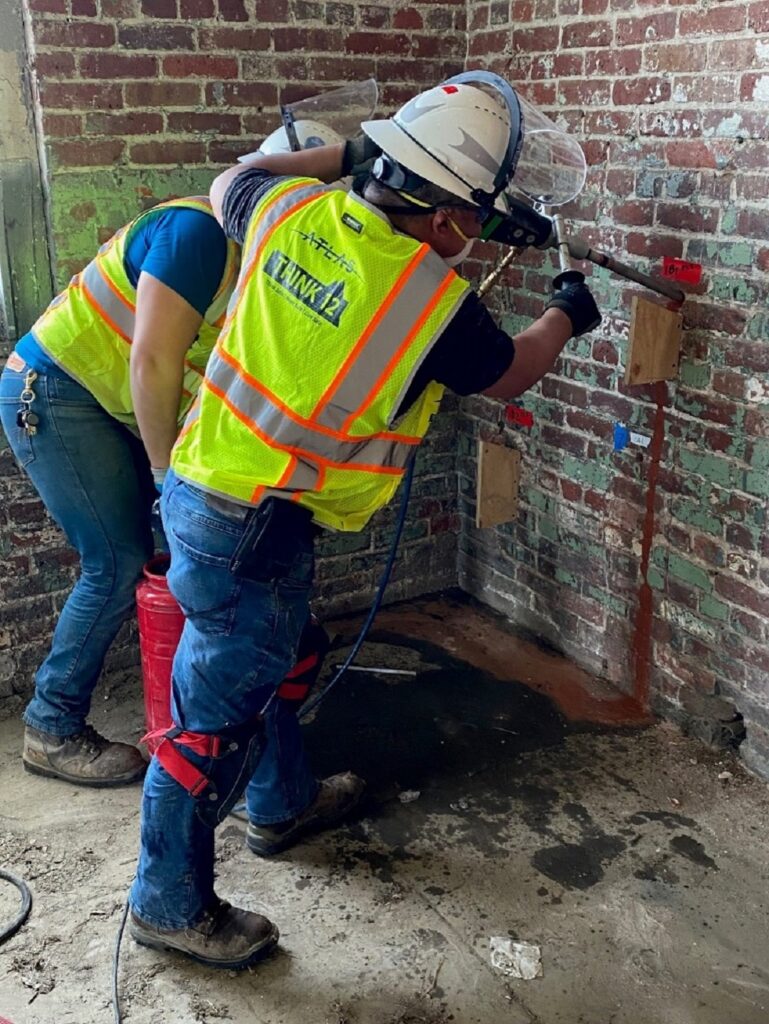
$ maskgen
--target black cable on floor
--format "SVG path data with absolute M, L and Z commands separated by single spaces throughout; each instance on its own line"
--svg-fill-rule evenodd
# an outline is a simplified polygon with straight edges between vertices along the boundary
M 120 1007 L 118 986 L 119 960 L 121 942 L 129 910 L 129 901 L 127 897 L 126 899 L 115 943 L 113 959 L 112 986 L 112 995 L 115 1024 L 122 1024 L 122 1017 Z
M 14 885 L 19 891 L 21 895 L 21 907 L 15 918 L 6 926 L 0 930 L 0 944 L 6 941 L 19 930 L 29 915 L 32 904 L 32 896 L 28 885 L 23 879 L 3 869 L 0 869 L 0 877 Z

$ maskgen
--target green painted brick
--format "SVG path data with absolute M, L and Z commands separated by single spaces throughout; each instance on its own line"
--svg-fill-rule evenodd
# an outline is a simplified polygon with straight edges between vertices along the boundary
M 697 451 L 681 448 L 679 452 L 679 460 L 683 470 L 725 487 L 731 486 L 733 469 L 732 465 L 727 459 Z
M 727 621 L 729 614 L 729 606 L 709 595 L 704 595 L 700 601 L 699 609 L 701 613 L 709 618 L 716 619 L 720 621 Z
M 665 578 L 661 572 L 654 566 L 649 566 L 646 577 L 648 583 L 654 590 L 663 590 L 665 586 Z
M 627 612 L 627 602 L 604 590 L 593 586 L 589 586 L 586 591 L 587 596 L 594 600 L 607 610 L 611 611 L 620 616 L 626 616 Z
M 759 313 L 750 317 L 747 324 L 747 335 L 752 340 L 769 340 L 769 315 Z
M 569 478 L 589 486 L 597 491 L 606 491 L 610 487 L 614 475 L 611 467 L 594 461 L 583 461 L 567 454 L 563 460 L 563 473 Z
M 655 565 L 662 569 L 667 570 L 669 552 L 669 548 L 659 545 L 651 551 L 651 562 Z
M 748 493 L 765 497 L 769 497 L 769 474 L 765 471 L 748 471 L 744 473 L 742 489 Z
M 674 515 L 681 522 L 715 536 L 723 536 L 723 524 L 721 519 L 706 510 L 701 504 L 680 500 L 671 502 L 671 508 Z
M 758 471 L 769 469 L 769 439 L 761 438 L 756 438 L 753 442 L 749 463 L 751 469 Z
M 752 267 L 754 263 L 754 248 L 751 244 L 744 242 L 736 242 L 734 243 L 719 243 L 717 247 L 718 259 L 722 266 L 731 267 Z M 736 215 L 734 211 L 730 211 L 722 216 L 722 230 L 727 233 L 736 229 Z M 732 220 L 732 227 L 728 227 L 726 221 L 730 216 Z
M 539 518 L 539 532 L 541 536 L 548 540 L 555 542 L 559 541 L 559 533 L 557 525 L 554 520 L 544 516 Z
M 694 363 L 685 360 L 681 362 L 679 369 L 679 381 L 686 386 L 694 389 L 705 390 L 709 387 L 711 374 L 711 368 L 708 364 Z
M 737 211 L 733 208 L 729 208 L 722 211 L 721 222 L 721 229 L 725 234 L 734 233 L 737 229 Z
M 559 567 L 556 567 L 555 572 L 555 577 L 556 581 L 577 590 L 579 589 L 579 582 L 575 574 L 569 572 Z
M 711 287 L 711 294 L 714 299 L 727 302 L 740 302 L 753 305 L 757 300 L 757 290 L 749 285 L 746 281 L 738 278 L 722 275 L 717 275 L 712 278 Z
M 708 573 L 700 567 L 671 551 L 669 556 L 668 565 L 669 572 L 698 589 L 708 591 L 712 590 L 712 581 Z

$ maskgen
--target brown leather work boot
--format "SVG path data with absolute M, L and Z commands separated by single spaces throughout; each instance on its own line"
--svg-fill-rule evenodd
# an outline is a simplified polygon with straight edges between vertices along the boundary
M 180 952 L 207 966 L 236 970 L 245 968 L 265 956 L 276 946 L 279 936 L 278 928 L 264 916 L 234 907 L 225 901 L 218 899 L 196 924 L 175 930 L 162 929 L 143 921 L 131 910 L 129 931 L 137 943 L 157 949 Z
M 26 726 L 22 758 L 25 769 L 33 773 L 64 780 L 76 784 L 94 787 L 112 787 L 136 782 L 144 775 L 146 762 L 140 750 L 128 744 L 110 741 L 103 737 L 89 724 L 81 732 L 65 737 L 57 736 Z
M 350 771 L 332 776 L 321 781 L 316 799 L 303 814 L 286 822 L 265 825 L 247 824 L 246 843 L 249 849 L 259 856 L 269 856 L 282 851 L 293 845 L 304 836 L 336 825 L 353 810 L 358 803 L 365 788 L 365 782 Z

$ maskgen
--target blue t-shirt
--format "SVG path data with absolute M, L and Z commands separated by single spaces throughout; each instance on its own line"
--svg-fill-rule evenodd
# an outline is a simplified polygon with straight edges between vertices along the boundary
M 177 293 L 202 315 L 209 306 L 221 282 L 226 260 L 226 238 L 214 217 L 201 211 L 177 207 L 165 207 L 149 213 L 129 233 L 124 252 L 124 267 L 131 285 L 136 288 L 141 272 L 148 273 Z M 16 350 L 28 365 L 40 373 L 64 373 L 28 332 L 18 342 Z

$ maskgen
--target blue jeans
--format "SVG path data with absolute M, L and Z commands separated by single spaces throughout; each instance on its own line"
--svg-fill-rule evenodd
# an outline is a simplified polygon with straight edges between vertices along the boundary
M 158 927 L 176 929 L 195 923 L 214 899 L 214 831 L 248 784 L 246 797 L 250 820 L 264 824 L 287 820 L 303 812 L 314 800 L 319 786 L 307 762 L 294 703 L 273 698 L 261 727 L 256 719 L 294 663 L 298 642 L 309 613 L 309 597 L 313 573 L 312 537 L 297 538 L 296 556 L 283 577 L 269 582 L 256 582 L 233 575 L 227 567 L 244 530 L 244 523 L 211 508 L 201 491 L 168 474 L 162 496 L 163 521 L 171 555 L 168 585 L 187 617 L 173 666 L 172 713 L 174 723 L 185 731 L 222 736 L 224 753 L 218 758 L 204 758 L 183 747 L 185 755 L 205 773 L 219 797 L 215 804 L 209 803 L 210 792 L 194 798 L 153 758 L 145 779 L 142 809 L 140 858 L 130 900 L 137 916 Z
M 33 483 L 47 509 L 80 555 L 80 576 L 63 607 L 54 632 L 50 652 L 35 676 L 35 693 L 23 716 L 28 725 L 54 735 L 70 735 L 83 729 L 107 651 L 134 604 L 135 585 L 145 561 L 152 553 L 150 514 L 154 491 L 148 460 L 140 440 L 104 410 L 87 390 L 63 372 L 42 374 L 32 384 L 35 397 L 31 407 L 38 417 L 37 432 L 30 437 L 15 421 L 26 372 L 5 368 L 0 379 L 0 419 L 14 455 Z

